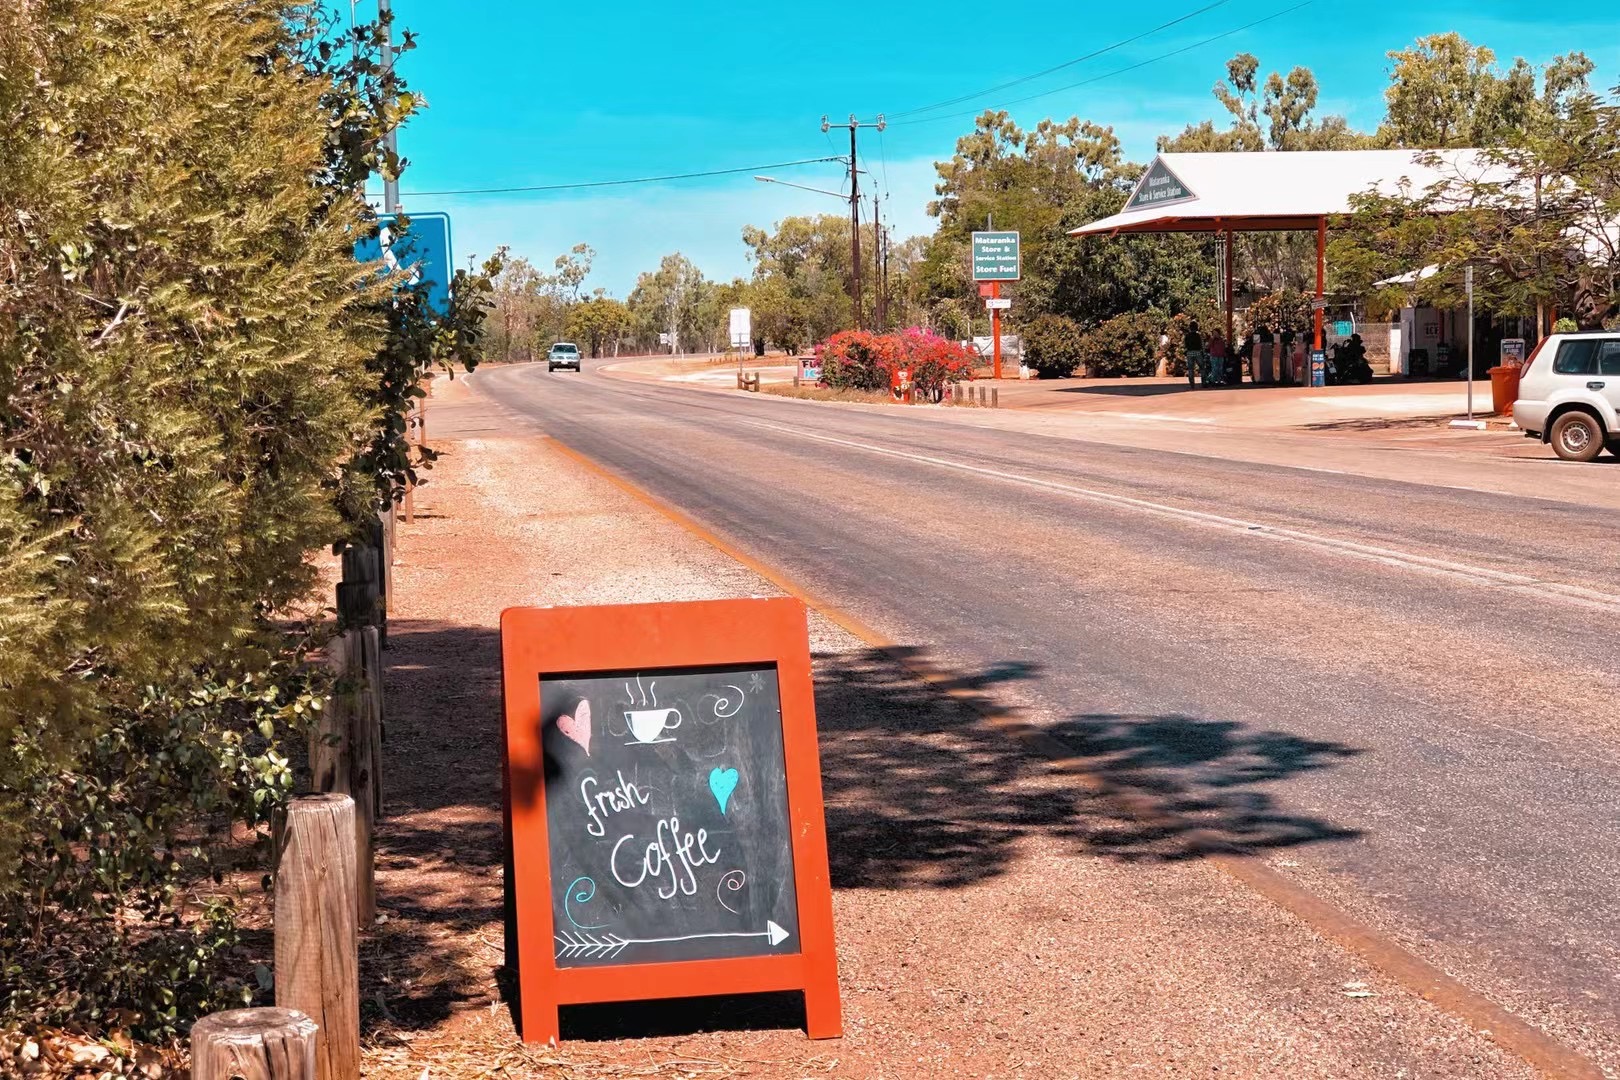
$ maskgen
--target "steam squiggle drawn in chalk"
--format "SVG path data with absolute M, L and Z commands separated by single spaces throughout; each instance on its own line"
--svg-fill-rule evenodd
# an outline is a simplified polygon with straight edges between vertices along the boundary
M 593 879 L 587 876 L 580 876 L 569 884 L 565 893 L 565 913 L 574 926 L 580 929 L 590 929 L 603 927 L 608 924 L 583 924 L 578 922 L 573 915 L 571 909 L 571 902 L 586 903 L 593 899 L 596 893 L 596 885 Z M 582 882 L 586 884 L 586 888 L 575 891 Z
M 722 889 L 732 892 L 740 892 L 746 883 L 746 874 L 740 869 L 732 869 L 722 876 L 717 884 L 717 900 L 725 909 L 735 914 L 741 914 L 738 910 L 726 903 L 722 893 Z

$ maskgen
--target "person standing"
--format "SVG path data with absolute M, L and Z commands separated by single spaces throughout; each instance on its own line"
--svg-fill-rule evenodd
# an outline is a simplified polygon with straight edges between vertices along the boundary
M 1190 387 L 1196 389 L 1198 385 L 1197 378 L 1204 359 L 1204 345 L 1197 321 L 1194 319 L 1189 321 L 1183 340 L 1186 371 Z
M 1226 386 L 1227 376 L 1226 371 L 1227 367 L 1228 347 L 1223 335 L 1217 330 L 1210 334 L 1208 346 L 1210 361 L 1210 374 L 1206 379 L 1206 385 L 1212 383 L 1219 386 Z

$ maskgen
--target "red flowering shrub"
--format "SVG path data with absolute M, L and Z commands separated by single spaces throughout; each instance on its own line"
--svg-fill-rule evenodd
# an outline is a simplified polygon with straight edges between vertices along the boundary
M 869 390 L 887 390 L 899 351 L 898 344 L 893 335 L 881 335 L 867 331 L 841 331 L 816 347 L 815 353 L 821 361 L 822 379 L 827 385 L 839 389 Z
M 977 355 L 972 349 L 920 328 L 912 327 L 896 333 L 880 334 L 868 331 L 845 331 L 834 335 L 814 350 L 822 365 L 822 381 L 834 388 L 864 390 L 888 390 L 895 368 L 910 370 L 913 385 L 920 391 L 933 396 L 949 383 L 971 378 Z

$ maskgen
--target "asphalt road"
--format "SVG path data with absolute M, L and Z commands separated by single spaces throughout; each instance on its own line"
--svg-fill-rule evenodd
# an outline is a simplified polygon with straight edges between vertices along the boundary
M 1618 511 L 1601 507 L 1036 435 L 900 414 L 674 388 L 526 367 L 481 372 L 475 386 L 503 408 L 656 495 L 881 631 L 947 665 L 1052 729 L 1111 782 L 1151 801 L 1161 823 L 1092 838 L 1117 859 L 1195 858 L 1209 836 L 1253 854 L 1614 1072 L 1620 1068 L 1620 696 Z

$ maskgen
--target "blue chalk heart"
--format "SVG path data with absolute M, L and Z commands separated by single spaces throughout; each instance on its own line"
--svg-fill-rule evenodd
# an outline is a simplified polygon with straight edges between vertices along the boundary
M 735 768 L 724 769 L 714 768 L 709 775 L 709 786 L 718 803 L 723 815 L 727 813 L 728 802 L 739 781 L 739 771 Z

